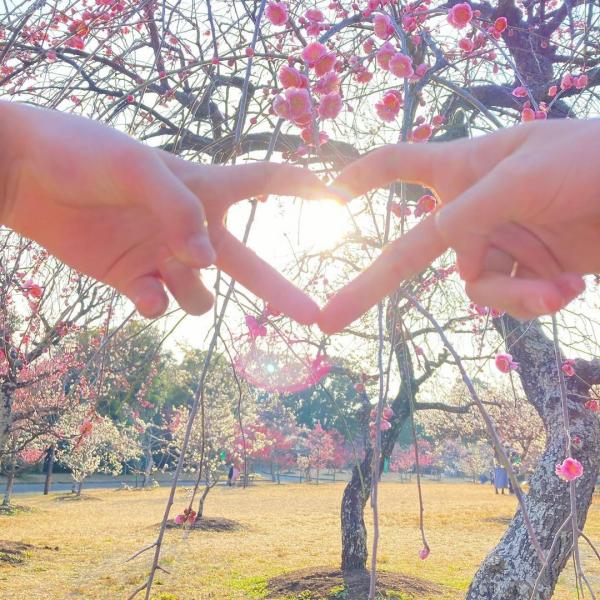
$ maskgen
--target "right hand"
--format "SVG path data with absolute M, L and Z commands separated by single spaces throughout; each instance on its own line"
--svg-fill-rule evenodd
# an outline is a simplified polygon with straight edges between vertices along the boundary
M 346 167 L 332 185 L 343 196 L 357 196 L 399 180 L 419 183 L 434 190 L 441 206 L 402 237 L 388 245 L 372 265 L 332 298 L 320 314 L 319 325 L 327 333 L 339 331 L 400 285 L 402 281 L 417 274 L 450 247 L 456 251 L 458 271 L 466 283 L 466 292 L 474 302 L 504 310 L 521 319 L 529 319 L 561 309 L 584 290 L 583 274 L 600 272 L 600 119 L 583 121 L 569 120 L 528 123 L 473 139 L 442 143 L 390 145 L 374 151 Z

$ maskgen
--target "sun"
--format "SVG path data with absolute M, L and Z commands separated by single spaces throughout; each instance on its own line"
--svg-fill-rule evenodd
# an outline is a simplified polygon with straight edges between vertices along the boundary
M 340 203 L 330 199 L 303 201 L 298 214 L 298 232 L 297 239 L 299 247 L 304 250 L 314 252 L 322 252 L 330 249 L 341 241 L 352 229 L 352 223 L 348 209 Z

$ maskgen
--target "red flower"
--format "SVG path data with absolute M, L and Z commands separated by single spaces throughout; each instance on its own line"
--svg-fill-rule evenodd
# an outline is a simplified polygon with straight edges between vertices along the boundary
M 448 22 L 456 28 L 461 29 L 468 25 L 471 21 L 473 17 L 473 11 L 469 3 L 460 3 L 451 8 L 448 15 Z

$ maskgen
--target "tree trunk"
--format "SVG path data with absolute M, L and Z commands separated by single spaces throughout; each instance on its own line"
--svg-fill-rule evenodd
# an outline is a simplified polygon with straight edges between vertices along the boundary
M 10 506 L 13 491 L 15 475 L 16 475 L 16 461 L 14 455 L 12 456 L 7 476 L 7 480 L 2 505 L 5 506 Z
M 528 511 L 542 548 L 547 554 L 557 533 L 571 512 L 570 508 L 569 485 L 555 475 L 555 465 L 564 461 L 566 442 L 564 432 L 558 375 L 553 342 L 545 336 L 539 322 L 520 323 L 507 317 L 494 323 L 499 332 L 509 331 L 505 338 L 511 352 L 520 365 L 520 376 L 528 401 L 534 406 L 544 422 L 547 435 L 546 448 L 541 460 L 531 477 L 527 503 Z M 541 565 L 533 549 L 519 509 L 499 543 L 480 566 L 467 593 L 467 600 L 529 600 L 540 571 Z M 574 457 L 583 464 L 584 475 L 577 480 L 577 519 L 579 528 L 583 529 L 600 466 L 600 424 L 596 416 L 583 406 L 591 384 L 600 379 L 600 362 L 577 360 L 575 369 L 578 376 L 566 379 L 569 400 L 570 432 L 583 440 L 583 448 L 574 451 Z M 565 527 L 543 574 L 534 600 L 546 600 L 551 598 L 558 578 L 570 555 L 573 541 L 571 524 Z
M 365 456 L 359 465 L 354 465 L 351 478 L 344 490 L 341 511 L 342 549 L 342 566 L 342 571 L 365 570 L 368 555 L 367 546 L 367 533 L 364 521 L 364 509 L 371 492 L 373 448 L 370 439 L 369 422 L 370 405 L 365 395 L 364 410 L 361 419 L 365 435 L 364 440 Z M 405 347 L 397 351 L 400 369 L 404 376 L 397 395 L 391 405 L 395 415 L 392 421 L 392 428 L 381 433 L 381 451 L 379 467 L 379 475 L 382 471 L 385 459 L 390 457 L 399 434 L 405 422 L 409 418 L 411 402 L 418 390 L 414 380 L 410 358 Z
M 152 454 L 151 448 L 149 445 L 144 448 L 144 453 L 145 463 L 143 479 L 142 483 L 142 487 L 145 488 L 148 484 L 150 480 L 151 476 L 152 469 L 154 465 L 153 455 Z
M 371 466 L 373 450 L 370 446 L 366 451 L 365 457 L 361 463 L 353 467 L 351 479 L 344 490 L 341 508 L 342 548 L 342 559 L 341 570 L 346 571 L 365 570 L 368 555 L 367 544 L 367 533 L 364 518 L 364 509 L 370 494 L 371 482 Z
M 81 495 L 83 485 L 83 481 L 79 481 L 76 485 L 76 493 L 77 497 L 80 497 Z
M 55 445 L 53 444 L 49 447 L 47 455 L 46 474 L 43 494 L 48 495 L 50 490 L 54 464 L 55 454 Z
M 10 430 L 12 415 L 12 395 L 15 387 L 13 383 L 5 381 L 0 387 L 0 457 L 3 455 L 6 442 Z

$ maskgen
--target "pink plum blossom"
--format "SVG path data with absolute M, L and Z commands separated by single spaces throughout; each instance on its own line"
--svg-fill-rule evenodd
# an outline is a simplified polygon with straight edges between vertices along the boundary
M 279 70 L 278 77 L 283 89 L 292 87 L 301 88 L 308 88 L 309 82 L 307 77 L 303 73 L 292 67 L 285 65 Z
M 512 355 L 508 353 L 500 353 L 495 358 L 495 364 L 498 369 L 503 373 L 507 373 L 518 368 L 518 364 L 513 359 Z
M 571 457 L 569 457 L 564 460 L 562 464 L 557 464 L 555 470 L 557 476 L 562 479 L 569 482 L 581 477 L 584 471 L 582 464 L 578 460 Z
M 512 91 L 512 95 L 516 97 L 520 97 L 520 98 L 528 96 L 528 92 L 526 87 L 522 86 L 518 86 Z
M 505 17 L 500 17 L 495 20 L 495 21 L 493 25 L 494 30 L 499 33 L 501 33 L 506 30 L 508 24 L 507 22 L 507 18 Z
M 565 376 L 569 377 L 573 377 L 575 374 L 575 360 L 571 359 L 566 359 L 562 364 L 561 369 Z
M 374 32 L 376 36 L 382 39 L 386 39 L 390 37 L 394 30 L 391 21 L 390 17 L 385 14 L 379 13 L 374 16 L 373 20 L 374 28 Z
M 262 323 L 255 317 L 251 315 L 245 315 L 245 322 L 248 328 L 250 336 L 253 340 L 259 337 L 264 337 L 267 333 L 266 326 Z
M 397 52 L 393 44 L 389 42 L 385 42 L 377 52 L 376 55 L 377 64 L 384 70 L 389 70 L 389 64 L 391 59 Z
M 316 75 L 320 77 L 324 75 L 333 69 L 336 61 L 336 56 L 334 52 L 328 52 L 321 57 L 313 66 Z
M 459 46 L 463 51 L 468 53 L 473 51 L 475 45 L 473 41 L 469 38 L 462 38 L 459 42 Z
M 473 17 L 473 11 L 469 3 L 461 3 L 453 6 L 448 13 L 448 22 L 456 28 L 461 29 L 468 25 L 471 21 Z
M 427 559 L 430 554 L 430 550 L 428 546 L 424 546 L 419 552 L 419 557 L 422 561 L 423 560 Z
M 522 110 L 521 117 L 521 121 L 524 122 L 530 122 L 535 120 L 536 119 L 536 115 L 535 111 L 531 108 L 530 107 L 526 107 Z
M 389 59 L 389 69 L 392 74 L 398 77 L 411 77 L 414 73 L 414 71 L 411 58 L 403 53 L 397 52 Z
M 337 91 L 329 94 L 322 96 L 320 102 L 318 112 L 321 119 L 335 119 L 341 111 L 342 107 L 342 100 L 341 96 Z
M 287 6 L 285 2 L 279 2 L 271 1 L 267 6 L 265 10 L 265 15 L 270 22 L 274 25 L 279 26 L 286 24 L 288 20 Z
M 574 86 L 575 82 L 573 76 L 569 73 L 567 73 L 562 77 L 560 86 L 562 90 L 565 90 L 569 89 Z
M 429 194 L 421 196 L 417 202 L 417 204 L 414 215 L 417 217 L 431 212 L 435 209 L 436 205 L 436 201 L 435 197 Z
M 340 78 L 334 71 L 330 71 L 321 78 L 316 82 L 313 88 L 314 93 L 318 95 L 322 95 L 329 94 L 334 92 L 338 92 L 340 88 Z
M 302 53 L 302 58 L 306 64 L 310 67 L 312 67 L 327 54 L 327 49 L 324 45 L 317 41 L 309 43 L 303 50 Z
M 283 118 L 298 122 L 302 121 L 303 117 L 310 116 L 311 110 L 311 100 L 308 90 L 303 88 L 287 88 L 283 95 L 276 96 L 273 101 L 273 109 L 277 115 Z
M 574 84 L 576 89 L 583 89 L 588 85 L 589 81 L 588 75 L 584 74 L 581 75 L 575 79 Z
M 375 108 L 379 118 L 386 122 L 391 122 L 396 118 L 403 104 L 403 98 L 401 92 L 396 90 L 388 91 L 380 102 L 376 103 Z
M 416 127 L 411 133 L 412 138 L 411 138 L 413 142 L 426 142 L 431 136 L 433 132 L 433 127 L 429 124 L 423 124 Z

